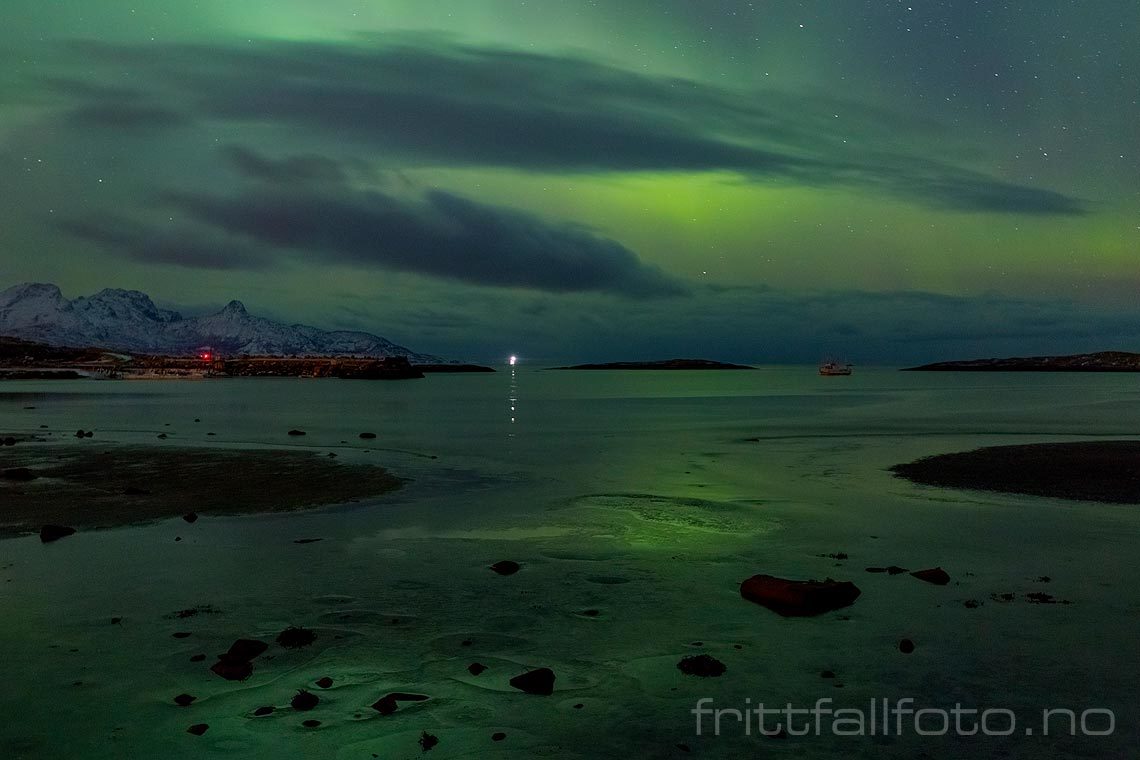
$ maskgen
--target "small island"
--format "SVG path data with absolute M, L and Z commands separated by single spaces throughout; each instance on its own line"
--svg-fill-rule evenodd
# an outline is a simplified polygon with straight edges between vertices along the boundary
M 701 359 L 671 359 L 654 361 L 599 363 L 585 364 L 552 368 L 560 370 L 749 370 L 755 367 Z
M 1116 351 L 1106 351 L 1097 353 L 1057 356 L 1047 356 L 979 359 L 942 362 L 907 368 L 902 371 L 986 372 L 1140 372 L 1140 354 Z
M 919 484 L 942 487 L 1050 497 L 1073 500 L 1128 504 L 1140 504 L 1140 480 L 1134 476 L 1140 469 L 1140 441 L 1116 440 L 1067 443 L 1046 443 L 987 447 L 965 452 L 935 455 L 889 468 L 895 475 Z

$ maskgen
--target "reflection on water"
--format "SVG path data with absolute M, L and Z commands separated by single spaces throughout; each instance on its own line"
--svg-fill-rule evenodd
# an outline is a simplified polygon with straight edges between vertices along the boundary
M 512 356 L 510 364 L 510 381 L 508 394 L 509 420 L 511 425 L 516 424 L 516 415 L 518 403 L 518 376 L 516 362 L 516 358 Z M 514 438 L 515 434 L 512 429 L 507 436 Z

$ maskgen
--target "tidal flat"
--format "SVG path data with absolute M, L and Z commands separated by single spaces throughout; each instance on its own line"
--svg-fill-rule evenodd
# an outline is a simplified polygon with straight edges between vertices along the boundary
M 1135 646 L 1140 517 L 1134 506 L 913 484 L 890 471 L 896 463 L 991 446 L 1132 439 L 1140 404 L 1126 376 L 906 373 L 862 367 L 851 379 L 819 378 L 813 368 L 761 368 L 748 372 L 553 373 L 520 368 L 485 374 L 439 375 L 405 384 L 280 379 L 157 383 L 18 381 L 0 399 L 0 432 L 33 441 L 0 448 L 3 465 L 37 467 L 36 448 L 86 451 L 288 452 L 259 489 L 284 506 L 318 460 L 336 474 L 371 466 L 379 485 L 398 476 L 402 487 L 342 504 L 256 513 L 204 469 L 188 482 L 219 500 L 190 525 L 181 503 L 164 518 L 77 533 L 45 545 L 35 534 L 0 539 L 0 645 L 5 661 L 0 756 L 18 758 L 240 758 L 577 757 L 1021 758 L 1132 757 L 1138 745 L 1140 651 Z M 1002 737 L 762 735 L 726 719 L 718 736 L 692 712 L 702 698 L 711 708 L 817 704 L 867 710 L 873 699 L 914 699 L 916 707 L 1014 710 L 1021 733 Z M 1118 725 L 1110 736 L 1024 734 L 1049 709 L 1111 709 Z M 157 496 L 177 487 L 166 479 L 133 486 Z M 812 615 L 788 616 L 788 594 L 801 596 Z M 127 498 L 125 476 L 107 498 Z M 826 590 L 786 583 L 819 580 Z

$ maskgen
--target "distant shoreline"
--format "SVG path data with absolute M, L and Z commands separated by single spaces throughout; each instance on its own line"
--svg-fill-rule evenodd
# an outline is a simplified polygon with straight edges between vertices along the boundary
M 413 363 L 403 356 L 370 357 L 350 356 L 236 356 L 205 352 L 198 355 L 124 354 L 96 347 L 82 348 L 64 347 L 0 337 L 0 380 L 45 380 L 94 378 L 167 379 L 186 379 L 232 377 L 301 377 L 376 380 L 418 379 L 427 374 L 492 373 L 496 369 L 479 365 L 454 362 Z
M 1094 373 L 1117 372 L 1140 372 L 1140 354 L 1127 352 L 1096 352 L 1098 353 L 1056 356 L 993 358 L 941 362 L 906 368 L 900 371 L 953 372 L 1090 372 Z

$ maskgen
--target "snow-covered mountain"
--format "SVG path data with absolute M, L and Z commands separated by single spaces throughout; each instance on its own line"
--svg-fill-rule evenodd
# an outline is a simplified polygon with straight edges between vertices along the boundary
M 0 292 L 0 335 L 57 345 L 81 347 L 96 346 L 120 351 L 180 355 L 192 354 L 204 347 L 229 355 L 408 357 L 409 361 L 430 363 L 440 361 L 434 356 L 419 354 L 373 334 L 353 331 L 327 331 L 304 325 L 288 325 L 249 314 L 239 301 L 232 301 L 218 313 L 196 317 L 184 317 L 177 312 L 160 309 L 142 292 L 108 288 L 94 295 L 68 300 L 54 284 L 24 283 Z

